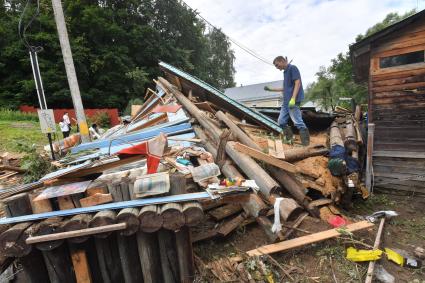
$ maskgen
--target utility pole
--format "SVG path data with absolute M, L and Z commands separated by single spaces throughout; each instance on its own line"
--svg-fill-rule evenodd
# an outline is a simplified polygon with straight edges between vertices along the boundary
M 62 5 L 60 0 L 52 0 L 52 4 L 59 38 L 68 81 L 75 111 L 81 137 L 82 142 L 90 142 L 89 132 L 85 116 L 79 88 L 76 74 L 70 45 L 64 17 Z

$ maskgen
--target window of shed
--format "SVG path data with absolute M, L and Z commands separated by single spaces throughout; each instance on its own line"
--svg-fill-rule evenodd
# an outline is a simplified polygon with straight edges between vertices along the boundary
M 404 65 L 419 63 L 423 63 L 425 62 L 424 58 L 425 53 L 422 49 L 421 51 L 417 51 L 398 55 L 385 57 L 380 58 L 380 68 L 386 68 L 399 66 Z

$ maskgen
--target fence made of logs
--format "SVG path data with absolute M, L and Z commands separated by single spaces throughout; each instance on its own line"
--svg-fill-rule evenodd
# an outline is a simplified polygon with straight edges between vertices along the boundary
M 1 227 L 0 242 L 0 254 L 5 257 L 16 258 L 22 267 L 27 282 L 143 282 L 192 282 L 194 278 L 194 266 L 190 227 L 196 225 L 203 220 L 204 216 L 201 205 L 195 201 L 187 203 L 171 203 L 160 205 L 151 205 L 140 208 L 125 208 L 119 211 L 103 210 L 95 214 L 79 214 L 68 218 L 56 217 L 37 222 L 28 222 Z M 4 200 L 8 217 L 14 217 L 33 213 L 30 197 L 26 192 Z M 170 176 L 170 194 L 186 193 L 186 180 L 182 175 L 174 174 Z M 115 197 L 114 201 L 130 200 L 129 186 L 125 182 L 119 189 L 128 191 L 119 197 Z M 44 206 L 43 213 L 52 209 L 52 205 Z

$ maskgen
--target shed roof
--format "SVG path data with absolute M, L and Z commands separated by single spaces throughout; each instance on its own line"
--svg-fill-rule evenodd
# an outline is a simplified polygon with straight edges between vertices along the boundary
M 425 19 L 425 9 L 394 24 L 387 27 L 380 31 L 373 34 L 350 46 L 350 51 L 351 59 L 353 64 L 355 77 L 357 81 L 363 81 L 367 80 L 369 73 L 370 57 L 371 45 L 377 41 L 382 39 L 389 35 L 402 29 L 421 20 Z
M 251 101 L 271 99 L 277 99 L 281 98 L 282 94 L 275 92 L 269 92 L 264 90 L 264 86 L 269 86 L 273 88 L 278 88 L 283 86 L 283 80 L 277 80 L 279 81 L 274 81 L 243 86 L 237 87 L 229 88 L 225 90 L 225 95 L 235 100 L 240 102 Z

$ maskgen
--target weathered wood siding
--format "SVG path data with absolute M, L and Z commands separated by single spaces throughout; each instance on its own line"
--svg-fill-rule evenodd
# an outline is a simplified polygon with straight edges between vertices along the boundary
M 369 121 L 375 123 L 374 156 L 373 167 L 374 165 L 375 187 L 425 193 L 425 63 L 419 63 L 381 69 L 378 64 L 381 57 L 392 56 L 416 51 L 425 50 L 425 19 L 375 42 L 371 46 L 369 86 Z M 409 90 L 419 89 L 424 88 L 415 93 Z

